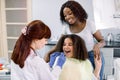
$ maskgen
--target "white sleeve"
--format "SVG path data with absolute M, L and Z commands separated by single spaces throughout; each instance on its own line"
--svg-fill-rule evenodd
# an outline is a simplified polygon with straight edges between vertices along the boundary
M 65 35 L 66 33 L 66 29 L 67 25 L 63 25 L 62 30 L 62 34 Z
M 94 22 L 90 21 L 90 25 L 89 28 L 90 26 L 89 30 L 90 29 L 92 34 L 94 34 L 97 30 Z
M 61 69 L 58 65 L 57 67 L 57 63 L 59 56 L 57 56 L 53 66 L 52 69 L 52 74 L 56 76 L 57 77 L 59 77 L 61 70 Z M 57 73 L 57 74 L 56 75 L 56 73 Z
M 61 70 L 57 65 L 51 72 L 49 66 L 43 59 L 39 59 L 41 60 L 37 65 L 37 69 L 39 70 L 37 70 L 39 78 L 42 80 L 57 80 Z
M 61 68 L 59 66 L 55 66 L 52 71 L 52 73 L 54 76 L 55 77 L 54 80 L 58 80 L 59 76 L 61 72 Z

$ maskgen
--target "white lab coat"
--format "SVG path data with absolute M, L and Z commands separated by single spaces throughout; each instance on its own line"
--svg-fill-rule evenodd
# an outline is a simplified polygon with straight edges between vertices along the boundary
M 26 60 L 23 68 L 21 68 L 16 64 L 12 61 L 11 62 L 11 80 L 57 80 L 61 71 L 61 68 L 58 66 L 54 67 L 54 68 L 51 72 L 49 66 L 46 62 L 45 62 L 43 58 L 41 58 L 35 54 L 33 50 L 31 50 L 30 54 Z

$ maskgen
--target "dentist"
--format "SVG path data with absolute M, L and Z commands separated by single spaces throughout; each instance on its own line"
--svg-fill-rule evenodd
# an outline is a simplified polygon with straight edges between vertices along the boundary
M 19 38 L 16 42 L 11 58 L 11 80 L 57 80 L 59 75 L 61 71 L 61 67 L 63 64 L 65 60 L 65 57 L 59 58 L 57 63 L 57 67 L 56 65 L 51 71 L 49 65 L 45 62 L 43 58 L 41 58 L 36 54 L 35 50 L 40 49 L 46 44 L 48 39 L 50 38 L 51 34 L 51 32 L 48 26 L 41 21 L 39 20 L 35 20 L 33 21 L 27 25 L 23 30 L 22 28 L 22 33 Z

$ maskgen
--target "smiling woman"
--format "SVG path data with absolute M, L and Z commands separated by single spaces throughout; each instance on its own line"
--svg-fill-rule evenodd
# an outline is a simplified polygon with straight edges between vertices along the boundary
M 33 20 L 38 19 L 40 19 L 48 24 L 48 27 L 49 25 L 52 33 L 51 39 L 52 37 L 53 39 L 54 41 L 55 36 L 59 36 L 61 35 L 62 27 L 63 26 L 60 22 L 60 19 L 59 14 L 61 5 L 65 2 L 69 0 L 54 0 L 54 2 L 43 0 L 33 0 L 32 3 L 32 11 L 33 15 L 32 15 L 33 17 L 32 18 Z M 92 0 L 87 0 L 89 1 L 83 0 L 75 0 L 81 3 L 84 7 L 88 13 L 89 15 L 89 19 L 90 19 L 94 20 L 93 7 Z

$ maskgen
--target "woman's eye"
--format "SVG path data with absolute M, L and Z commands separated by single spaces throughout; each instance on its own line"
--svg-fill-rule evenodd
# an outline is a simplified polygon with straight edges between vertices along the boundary
M 69 15 L 72 15 L 72 12 L 70 12 Z

